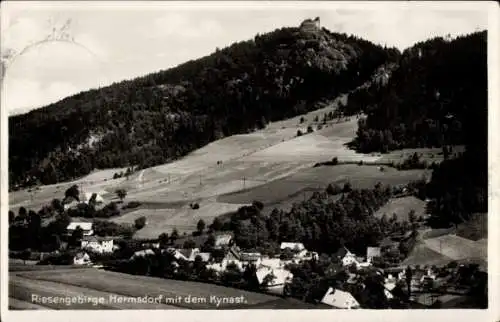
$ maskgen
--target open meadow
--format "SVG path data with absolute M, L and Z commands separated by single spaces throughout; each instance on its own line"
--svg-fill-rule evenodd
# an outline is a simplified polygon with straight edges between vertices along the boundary
M 254 307 L 259 309 L 259 305 L 271 304 L 280 298 L 269 295 L 241 290 L 212 284 L 164 279 L 144 276 L 138 276 L 94 269 L 61 269 L 59 270 L 20 271 L 10 273 L 9 282 L 9 304 L 11 308 L 56 309 L 180 309 L 226 309 Z M 75 297 L 82 296 L 106 299 L 100 303 L 72 303 L 68 305 L 64 303 L 48 304 L 33 303 L 32 298 L 34 294 L 41 296 Z M 126 297 L 142 297 L 146 296 L 153 297 L 163 295 L 162 303 L 120 303 L 112 300 L 113 296 Z M 242 298 L 243 302 L 238 304 L 222 303 L 217 307 L 216 303 L 210 301 L 211 296 Z M 166 298 L 171 299 L 167 303 Z
M 382 206 L 379 210 L 374 213 L 375 217 L 380 218 L 385 214 L 387 216 L 387 220 L 391 218 L 393 214 L 397 214 L 397 220 L 400 222 L 409 221 L 409 212 L 414 209 L 416 218 L 418 218 L 425 215 L 426 209 L 426 202 L 417 198 L 413 196 L 406 196 L 408 197 L 396 198 L 392 198 L 386 205 Z

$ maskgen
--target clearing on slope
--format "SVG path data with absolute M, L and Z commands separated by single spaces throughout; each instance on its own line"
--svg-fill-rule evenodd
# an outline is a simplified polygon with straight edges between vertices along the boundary
M 417 220 L 421 215 L 422 217 L 425 215 L 426 207 L 426 202 L 417 198 L 413 196 L 406 196 L 408 197 L 396 198 L 392 198 L 388 203 L 383 206 L 374 214 L 376 218 L 381 218 L 385 214 L 389 220 L 395 213 L 399 222 L 409 221 L 409 212 L 414 209 Z

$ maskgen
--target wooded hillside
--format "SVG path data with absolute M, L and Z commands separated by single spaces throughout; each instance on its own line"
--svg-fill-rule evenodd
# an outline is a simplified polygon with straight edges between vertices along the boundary
M 298 28 L 283 28 L 264 35 L 257 35 L 254 39 L 237 43 L 198 60 L 190 61 L 171 69 L 151 74 L 144 77 L 81 93 L 29 113 L 9 118 L 9 177 L 11 187 L 29 185 L 36 183 L 50 184 L 85 175 L 95 168 L 135 166 L 145 167 L 168 162 L 221 137 L 250 131 L 264 126 L 267 122 L 287 118 L 316 108 L 318 100 L 331 98 L 356 87 L 368 80 L 378 67 L 390 61 L 396 61 L 399 55 L 398 50 L 384 48 L 355 37 L 332 33 L 325 29 L 305 30 Z

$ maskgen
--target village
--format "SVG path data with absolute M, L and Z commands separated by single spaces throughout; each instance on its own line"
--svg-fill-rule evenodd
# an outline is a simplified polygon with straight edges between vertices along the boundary
M 58 250 L 48 253 L 30 253 L 30 259 L 40 259 L 32 263 L 81 266 L 115 270 L 135 274 L 150 275 L 150 269 L 146 260 L 158 256 L 166 256 L 170 258 L 171 278 L 193 274 L 193 267 L 200 267 L 212 277 L 204 281 L 216 283 L 227 280 L 222 276 L 229 272 L 250 273 L 259 286 L 254 290 L 282 297 L 293 296 L 294 270 L 304 265 L 326 261 L 325 273 L 338 279 L 342 273 L 343 283 L 323 284 L 322 288 L 324 293 L 313 300 L 316 304 L 337 309 L 355 309 L 364 308 L 356 297 L 347 290 L 354 288 L 363 291 L 366 287 L 366 276 L 375 277 L 383 291 L 378 293 L 384 302 L 395 308 L 410 306 L 416 308 L 441 307 L 441 298 L 457 301 L 467 295 L 475 281 L 479 279 L 486 279 L 487 275 L 479 265 L 453 262 L 439 266 L 399 266 L 397 260 L 388 266 L 388 255 L 402 243 L 414 237 L 411 230 L 403 234 L 385 238 L 378 247 L 367 247 L 365 254 L 355 254 L 343 246 L 329 257 L 307 249 L 303 243 L 292 241 L 282 242 L 279 247 L 279 252 L 271 256 L 250 250 L 242 249 L 235 243 L 233 233 L 217 232 L 209 232 L 210 245 L 197 245 L 187 236 L 180 238 L 184 243 L 174 243 L 174 239 L 133 240 L 119 236 L 100 236 L 95 234 L 94 222 L 74 220 L 67 225 L 64 239 L 71 240 L 76 234 L 80 237 L 70 243 L 64 241 Z M 79 204 L 83 204 L 92 200 L 103 206 L 103 199 L 93 194 L 70 206 L 64 205 L 65 212 Z M 11 252 L 12 257 L 22 257 L 19 253 Z M 239 287 L 236 283 L 229 286 Z

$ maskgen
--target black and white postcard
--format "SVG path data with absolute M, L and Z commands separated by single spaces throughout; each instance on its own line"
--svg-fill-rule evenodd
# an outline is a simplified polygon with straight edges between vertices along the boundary
M 143 320 L 235 321 L 240 320 L 427 320 L 437 317 L 459 321 L 498 321 L 498 219 L 494 217 L 498 194 L 494 171 L 498 172 L 495 130 L 499 127 L 498 70 L 498 2 L 258 2 L 6 1 L 1 4 L 1 219 L 1 303 L 2 321 Z

